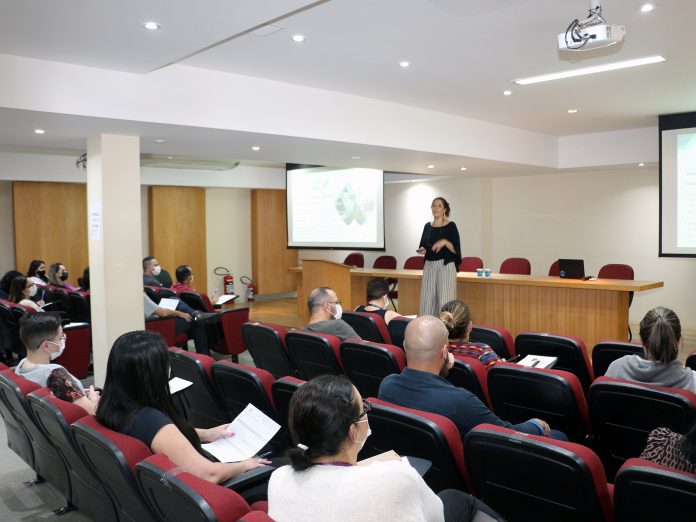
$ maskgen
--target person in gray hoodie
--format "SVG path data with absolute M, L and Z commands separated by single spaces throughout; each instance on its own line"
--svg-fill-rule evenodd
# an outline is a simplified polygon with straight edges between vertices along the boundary
M 607 377 L 667 387 L 683 389 L 696 394 L 696 372 L 683 366 L 677 359 L 681 337 L 681 326 L 678 317 L 671 309 L 664 307 L 657 307 L 647 313 L 640 324 L 640 335 L 644 350 L 643 358 L 637 355 L 626 355 L 611 363 L 605 375 Z

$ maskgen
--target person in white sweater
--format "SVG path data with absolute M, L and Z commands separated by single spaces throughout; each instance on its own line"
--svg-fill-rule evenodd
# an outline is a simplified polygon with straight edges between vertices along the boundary
M 301 386 L 294 394 L 290 402 L 289 425 L 291 439 L 296 446 L 287 453 L 292 465 L 282 467 L 273 472 L 268 485 L 269 516 L 278 522 L 383 522 L 388 519 L 409 522 L 491 521 L 501 519 L 495 512 L 473 497 L 460 491 L 446 490 L 437 495 L 430 489 L 415 469 L 402 460 L 378 461 L 365 466 L 356 465 L 358 454 L 370 434 L 368 414 L 371 406 L 345 376 L 324 375 L 316 378 Z

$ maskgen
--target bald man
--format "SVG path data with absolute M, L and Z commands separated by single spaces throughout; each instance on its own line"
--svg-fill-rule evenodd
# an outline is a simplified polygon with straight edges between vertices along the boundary
M 457 425 L 462 438 L 473 428 L 482 423 L 488 423 L 535 435 L 544 435 L 563 440 L 568 440 L 563 433 L 550 429 L 547 423 L 539 419 L 533 419 L 514 425 L 499 418 L 485 406 L 477 396 L 464 388 L 456 387 L 445 378 L 454 363 L 454 357 L 448 350 L 448 331 L 440 319 L 432 316 L 420 316 L 408 323 L 405 333 L 404 347 L 408 366 L 401 373 L 387 376 L 381 383 L 378 397 L 383 400 L 406 407 L 427 411 L 448 417 Z

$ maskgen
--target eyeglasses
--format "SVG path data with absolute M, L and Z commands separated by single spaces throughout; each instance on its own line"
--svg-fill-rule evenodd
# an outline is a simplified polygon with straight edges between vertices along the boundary
M 57 342 L 52 339 L 48 339 L 41 341 L 37 347 L 37 350 L 39 346 L 40 347 L 43 342 L 48 342 L 53 344 L 57 344 L 62 341 L 66 341 L 67 337 L 68 336 L 64 333 L 61 337 L 58 342 Z
M 328 304 L 339 305 L 343 302 L 340 300 L 336 300 L 338 301 L 332 301 L 328 302 Z
M 361 418 L 368 414 L 372 409 L 372 405 L 367 399 L 363 399 L 363 411 L 360 413 L 358 418 Z

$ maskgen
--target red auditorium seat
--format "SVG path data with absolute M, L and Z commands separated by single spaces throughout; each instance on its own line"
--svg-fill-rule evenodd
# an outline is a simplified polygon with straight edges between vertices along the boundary
M 491 347 L 499 357 L 507 359 L 515 355 L 515 346 L 511 334 L 504 328 L 474 324 L 470 336 L 470 341 L 483 343 Z
M 255 365 L 270 372 L 276 378 L 287 376 L 298 376 L 297 368 L 286 347 L 285 338 L 287 332 L 285 328 L 273 324 L 253 323 L 246 322 L 242 327 L 242 333 L 245 344 L 251 355 Z
M 376 396 L 379 390 L 379 386 L 383 378 L 392 373 L 401 373 L 406 363 L 404 350 L 389 344 L 384 344 L 355 339 L 347 339 L 341 343 L 340 350 L 341 361 L 346 374 L 362 396 Z
M 382 317 L 376 314 L 368 312 L 357 312 L 343 312 L 342 319 L 353 328 L 360 338 L 377 343 L 381 343 L 392 344 L 392 340 L 386 323 Z
M 294 330 L 287 333 L 285 339 L 288 351 L 296 364 L 301 378 L 308 380 L 323 374 L 343 374 L 343 369 L 340 362 L 340 340 L 337 336 L 298 330 Z
M 475 395 L 491 409 L 491 403 L 487 387 L 487 371 L 485 367 L 477 358 L 458 354 L 454 354 L 455 361 L 453 366 L 450 370 L 447 379 L 456 386 L 466 389 Z
M 458 272 L 475 272 L 479 269 L 482 269 L 484 267 L 482 259 L 478 257 L 463 257 L 458 267 Z
M 290 376 L 286 376 L 278 379 L 272 383 L 272 397 L 282 425 L 287 430 L 288 425 L 289 405 L 290 400 L 297 388 L 306 382 L 306 381 Z
M 616 341 L 602 340 L 594 346 L 592 353 L 592 365 L 595 378 L 603 376 L 612 362 L 626 355 L 637 355 L 642 356 L 643 352 L 643 348 L 641 344 L 630 343 L 623 341 Z
M 402 316 L 398 316 L 392 318 L 387 326 L 393 345 L 397 346 L 403 349 L 403 345 L 405 330 L 408 324 L 411 320 L 411 318 Z

